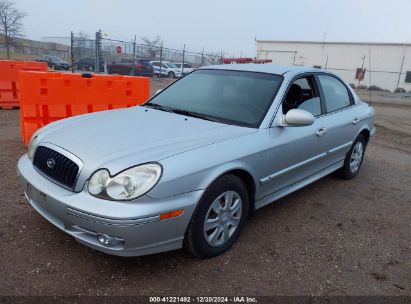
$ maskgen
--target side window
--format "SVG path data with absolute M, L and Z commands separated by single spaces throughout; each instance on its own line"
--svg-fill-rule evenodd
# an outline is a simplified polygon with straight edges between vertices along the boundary
M 167 70 L 167 66 L 163 63 L 161 63 L 161 67 L 164 68 L 166 68 Z
M 286 114 L 289 110 L 294 109 L 300 109 L 305 110 L 311 113 L 315 116 L 321 115 L 321 102 L 318 94 L 315 88 L 314 83 L 314 79 L 311 75 L 307 77 L 299 78 L 292 83 L 285 98 L 282 105 L 283 113 Z
M 328 113 L 341 109 L 350 105 L 351 103 L 351 99 L 347 89 L 345 85 L 341 81 L 334 77 L 326 75 L 319 75 L 319 80 L 324 93 L 326 108 Z

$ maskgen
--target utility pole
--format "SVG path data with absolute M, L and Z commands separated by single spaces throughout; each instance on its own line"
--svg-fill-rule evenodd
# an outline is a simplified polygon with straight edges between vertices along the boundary
M 326 31 L 323 36 L 322 47 L 321 55 L 321 59 L 320 63 L 321 62 L 320 64 L 322 65 L 323 60 L 323 56 L 325 44 L 326 36 Z
M 369 70 L 369 102 L 371 103 L 372 96 L 371 89 L 371 82 L 372 84 L 371 77 L 372 73 L 370 72 L 372 71 L 371 66 L 371 50 L 369 47 L 369 59 L 368 57 L 369 62 L 368 66 Z
M 201 66 L 205 65 L 204 64 L 204 48 L 203 46 L 201 57 Z
M 399 87 L 400 81 L 403 68 L 405 57 L 406 51 L 406 47 L 408 46 L 404 45 L 403 50 L 403 55 L 401 64 L 400 69 L 398 75 L 398 82 L 397 80 L 396 91 Z

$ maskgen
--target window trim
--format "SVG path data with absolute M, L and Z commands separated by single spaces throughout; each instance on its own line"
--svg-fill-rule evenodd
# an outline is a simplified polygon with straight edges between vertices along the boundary
M 318 80 L 316 76 L 317 73 L 310 72 L 306 72 L 306 73 L 299 74 L 292 78 L 288 84 L 288 85 L 282 97 L 279 107 L 280 108 L 283 115 L 285 115 L 282 107 L 285 100 L 292 85 L 296 81 L 303 78 L 307 78 L 308 83 L 314 87 L 312 88 L 317 96 L 320 100 L 321 115 L 314 116 L 315 119 L 322 116 L 327 113 L 326 112 L 325 104 L 323 101 L 323 97 L 321 93 L 321 88 L 319 87 Z M 274 116 L 278 114 L 278 108 Z
M 325 110 L 323 114 L 320 116 L 323 116 L 335 113 L 349 108 L 355 105 L 354 98 L 351 92 L 351 91 L 342 79 L 335 75 L 327 73 L 321 72 L 317 73 L 315 73 L 315 77 L 317 81 L 318 85 L 320 89 L 320 93 L 322 97 L 324 109 Z M 350 101 L 349 105 L 343 107 L 330 112 L 327 110 L 327 106 L 325 96 L 319 77 L 322 75 L 332 77 L 334 78 L 342 84 L 345 88 L 349 97 L 349 101 Z

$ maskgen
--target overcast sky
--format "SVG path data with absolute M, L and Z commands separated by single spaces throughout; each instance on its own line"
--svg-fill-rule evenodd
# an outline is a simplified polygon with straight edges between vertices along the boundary
M 158 35 L 163 38 L 165 46 L 180 48 L 185 43 L 187 49 L 196 51 L 203 49 L 216 52 L 224 51 L 236 56 L 242 55 L 255 56 L 255 39 L 280 40 L 305 40 L 322 41 L 326 31 L 326 41 L 336 41 L 411 42 L 410 14 L 411 10 L 411 0 L 245 0 L 156 0 L 15 0 L 17 7 L 28 13 L 28 17 L 24 20 L 26 37 L 32 39 L 50 36 L 69 36 L 71 31 L 84 31 L 94 35 L 95 31 L 100 29 L 111 38 L 129 40 L 135 35 L 153 37 Z

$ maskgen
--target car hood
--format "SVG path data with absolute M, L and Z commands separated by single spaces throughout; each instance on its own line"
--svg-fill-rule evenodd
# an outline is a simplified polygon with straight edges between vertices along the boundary
M 51 124 L 40 130 L 39 135 L 39 143 L 50 143 L 66 150 L 78 157 L 83 161 L 82 175 L 84 180 L 88 179 L 91 173 L 100 168 L 108 168 L 111 174 L 115 174 L 129 167 L 143 163 L 157 161 L 190 150 L 236 137 L 256 132 L 256 129 L 223 124 L 143 107 L 133 107 L 133 108 L 98 112 L 65 119 Z

